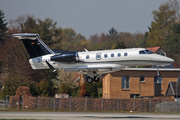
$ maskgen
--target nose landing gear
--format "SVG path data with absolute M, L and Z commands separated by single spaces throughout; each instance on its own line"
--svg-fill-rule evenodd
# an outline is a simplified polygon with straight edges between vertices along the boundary
M 159 66 L 157 66 L 157 76 L 161 76 L 161 74 L 159 70 Z
M 90 83 L 94 82 L 93 81 L 93 79 L 92 78 L 88 76 L 87 78 L 87 82 Z

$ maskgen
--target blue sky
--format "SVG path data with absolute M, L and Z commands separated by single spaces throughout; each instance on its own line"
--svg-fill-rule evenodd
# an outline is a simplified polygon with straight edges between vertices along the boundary
M 6 20 L 15 19 L 19 16 L 24 15 L 32 15 L 36 18 L 40 18 L 42 21 L 46 18 L 50 18 L 57 22 L 59 27 L 66 28 L 70 28 L 74 29 L 78 33 L 80 33 L 88 39 L 92 35 L 97 33 L 100 34 L 103 32 L 108 34 L 108 30 L 113 27 L 119 32 L 128 32 L 133 33 L 140 32 L 145 33 L 143 32 L 148 31 L 148 27 L 153 19 L 152 12 L 153 10 L 157 10 L 160 5 L 168 1 L 169 0 L 0 0 L 0 9 L 4 10 Z M 180 1 L 178 0 L 179 4 Z

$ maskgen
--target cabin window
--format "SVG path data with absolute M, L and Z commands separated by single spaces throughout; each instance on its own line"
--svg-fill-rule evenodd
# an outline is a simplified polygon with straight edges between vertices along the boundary
M 89 59 L 89 55 L 86 55 L 86 59 Z
M 109 56 L 106 54 L 104 54 L 104 58 L 107 58 Z
M 114 54 L 112 52 L 111 57 L 114 57 Z
M 121 55 L 121 53 L 118 53 L 117 56 L 120 57 Z
M 145 76 L 140 76 L 140 82 L 145 82 Z
M 129 76 L 122 76 L 122 89 L 129 89 Z
M 125 51 L 124 56 L 127 56 L 129 54 L 126 52 Z

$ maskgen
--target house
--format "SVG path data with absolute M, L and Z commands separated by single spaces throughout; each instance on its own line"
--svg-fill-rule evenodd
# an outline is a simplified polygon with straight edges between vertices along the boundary
M 180 101 L 180 82 L 175 82 L 169 82 L 168 89 L 167 87 L 166 95 L 172 95 L 176 98 L 175 101 L 178 101 L 176 100 Z M 178 83 L 178 87 L 177 84 L 177 83 Z
M 167 95 L 166 93 L 168 86 L 170 82 L 176 82 L 178 78 L 179 75 L 180 77 L 180 65 L 176 62 L 175 62 L 171 65 L 163 66 L 159 68 L 161 75 L 157 77 L 157 70 L 156 66 L 153 66 L 149 68 L 126 68 L 120 71 L 115 72 L 107 74 L 103 77 L 103 98 L 117 98 L 121 99 L 126 98 L 145 97 L 149 97 Z M 151 48 L 146 48 L 149 50 L 155 53 L 166 56 L 171 58 L 171 57 L 163 48 L 159 47 L 153 47 Z
M 121 99 L 126 98 L 143 97 L 152 96 L 157 96 L 166 95 L 167 87 L 168 89 L 169 82 L 176 82 L 178 78 L 179 75 L 180 77 L 180 69 L 175 68 L 171 69 L 164 68 L 160 68 L 161 76 L 157 76 L 157 68 L 126 68 L 123 70 L 111 73 L 108 74 L 104 76 L 103 81 L 103 98 L 112 98 L 110 99 L 117 98 Z

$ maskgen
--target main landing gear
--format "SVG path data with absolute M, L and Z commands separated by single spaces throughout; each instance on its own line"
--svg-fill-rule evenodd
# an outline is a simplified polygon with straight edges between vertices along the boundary
M 157 66 L 157 76 L 161 76 L 161 74 L 159 70 L 159 66 Z
M 93 81 L 97 82 L 101 79 L 100 78 L 99 76 L 94 76 L 94 78 L 87 76 L 87 81 L 88 83 L 92 83 Z

